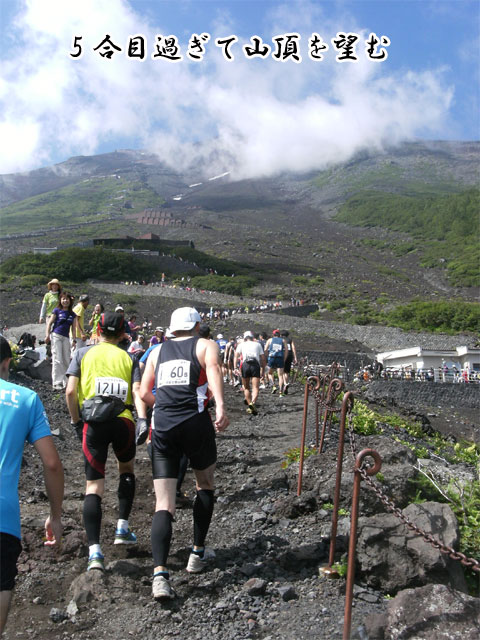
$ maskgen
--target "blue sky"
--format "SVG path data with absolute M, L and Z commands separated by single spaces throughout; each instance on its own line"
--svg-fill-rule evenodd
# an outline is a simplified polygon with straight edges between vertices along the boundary
M 73 155 L 86 155 L 124 148 L 145 149 L 156 153 L 176 170 L 191 168 L 199 173 L 228 170 L 237 178 L 268 175 L 287 170 L 302 171 L 324 168 L 365 148 L 381 150 L 390 145 L 416 139 L 479 140 L 480 3 L 476 0 L 322 0 L 260 0 L 0 0 L 2 37 L 0 57 L 0 136 L 9 152 L 0 159 L 0 173 L 28 170 L 64 160 Z M 296 33 L 301 62 L 276 60 L 270 55 L 277 50 L 273 38 Z M 333 42 L 338 33 L 357 34 L 357 62 L 338 62 Z M 153 58 L 157 35 L 177 37 L 183 60 L 176 62 Z M 389 37 L 388 56 L 382 63 L 369 59 L 364 48 L 370 33 Z M 241 48 L 255 35 L 273 48 L 266 58 L 248 59 Z M 202 62 L 187 58 L 188 43 L 193 34 L 210 33 Z M 129 37 L 140 34 L 146 38 L 146 59 L 140 60 L 126 56 Z M 329 45 L 322 61 L 308 59 L 308 42 L 315 32 Z M 108 33 L 121 50 L 108 59 L 93 50 Z M 226 61 L 214 40 L 236 34 L 239 43 L 232 45 L 233 61 Z M 82 36 L 82 56 L 75 60 L 70 55 L 74 36 Z

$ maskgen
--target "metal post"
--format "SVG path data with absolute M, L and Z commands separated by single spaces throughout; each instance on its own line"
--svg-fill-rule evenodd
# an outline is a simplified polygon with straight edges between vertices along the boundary
M 300 450 L 299 471 L 297 491 L 297 496 L 301 495 L 302 484 L 303 474 L 304 452 L 306 432 L 307 419 L 308 405 L 308 399 L 310 387 L 308 379 L 305 384 L 304 401 L 304 405 L 302 427 L 301 443 Z
M 330 543 L 329 562 L 327 567 L 332 567 L 334 561 L 338 520 L 338 514 L 340 499 L 341 480 L 342 476 L 343 460 L 344 447 L 345 427 L 347 409 L 353 407 L 353 396 L 352 392 L 347 392 L 344 396 L 342 404 L 340 424 L 339 435 L 339 440 L 337 458 L 336 481 L 334 497 L 334 506 L 332 514 L 332 523 Z
M 351 627 L 351 615 L 353 596 L 353 589 L 355 573 L 355 564 L 359 498 L 361 478 L 361 473 L 360 471 L 365 457 L 372 457 L 374 460 L 374 465 L 364 469 L 368 475 L 375 475 L 380 470 L 382 462 L 380 456 L 377 451 L 370 449 L 364 449 L 357 455 L 355 463 L 354 481 L 352 499 L 350 536 L 349 540 L 348 561 L 345 604 L 344 621 L 343 640 L 349 640 Z

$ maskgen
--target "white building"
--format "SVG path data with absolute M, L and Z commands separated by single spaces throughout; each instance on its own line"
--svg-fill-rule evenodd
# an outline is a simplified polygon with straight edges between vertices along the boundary
M 459 371 L 467 369 L 472 372 L 473 371 L 480 372 L 480 349 L 475 349 L 464 346 L 460 346 L 453 350 L 431 350 L 420 347 L 415 347 L 380 353 L 376 355 L 377 360 L 383 364 L 384 368 L 389 368 L 398 370 L 402 369 L 427 370 L 433 368 L 434 370 L 445 366 L 449 369 L 456 367 Z

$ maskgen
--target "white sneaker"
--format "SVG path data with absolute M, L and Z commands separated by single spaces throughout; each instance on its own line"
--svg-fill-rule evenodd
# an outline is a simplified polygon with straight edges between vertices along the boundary
M 208 562 L 216 557 L 215 551 L 213 549 L 206 547 L 204 551 L 204 555 L 202 559 L 198 554 L 192 552 L 189 557 L 186 569 L 188 573 L 201 573 L 206 566 Z
M 167 579 L 162 575 L 154 576 L 152 584 L 152 594 L 153 598 L 158 600 L 167 599 L 173 599 L 175 596 L 175 594 L 168 579 Z

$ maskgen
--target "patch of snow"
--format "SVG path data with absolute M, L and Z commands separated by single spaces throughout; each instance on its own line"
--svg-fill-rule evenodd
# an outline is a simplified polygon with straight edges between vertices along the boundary
M 212 181 L 226 176 L 230 174 L 230 172 L 228 171 L 226 172 L 208 179 L 210 181 Z

